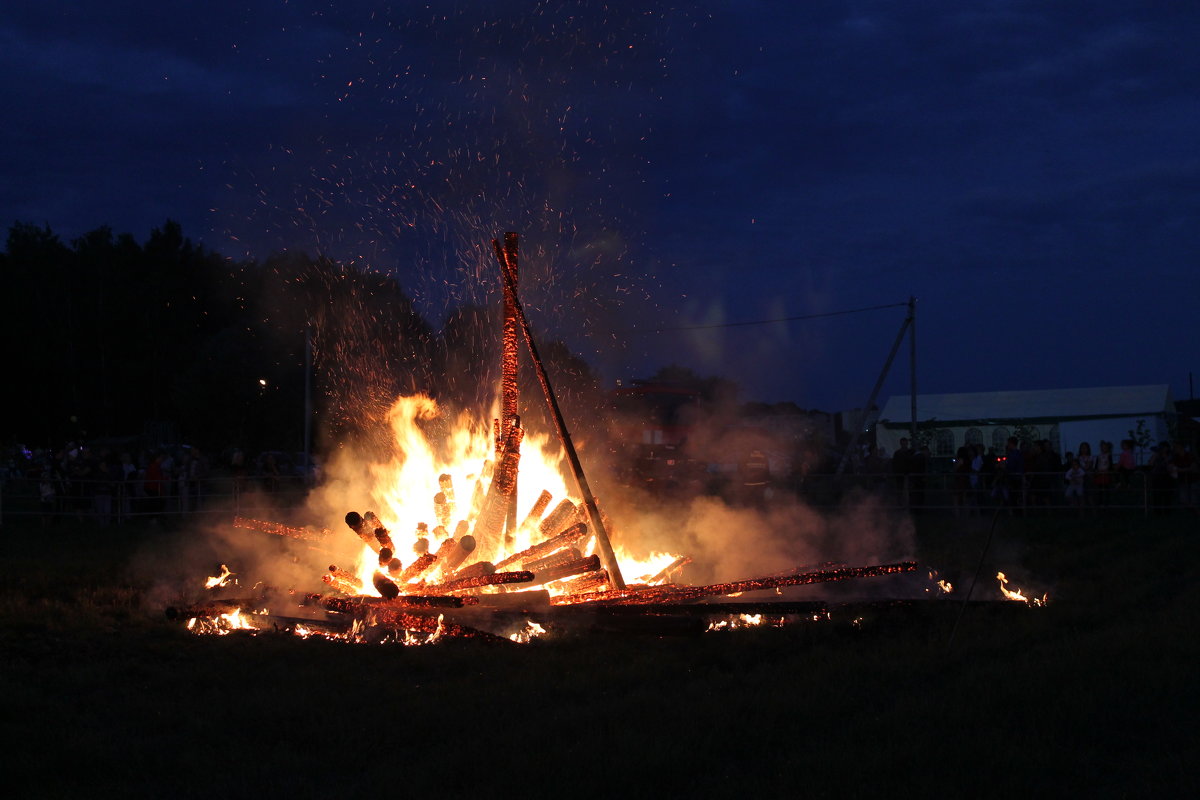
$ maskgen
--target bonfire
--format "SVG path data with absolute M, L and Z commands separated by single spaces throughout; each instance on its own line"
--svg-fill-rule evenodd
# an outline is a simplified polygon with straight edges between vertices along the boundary
M 810 602 L 713 602 L 751 592 L 912 572 L 915 562 L 793 570 L 781 574 L 699 586 L 676 582 L 691 558 L 668 551 L 637 555 L 622 547 L 619 529 L 593 496 L 518 295 L 518 235 L 510 232 L 493 243 L 502 279 L 504 306 L 499 414 L 487 432 L 464 425 L 447 446 L 434 447 L 421 424 L 439 415 L 437 404 L 426 396 L 400 398 L 392 409 L 391 424 L 402 461 L 375 470 L 377 507 L 345 512 L 345 529 L 302 527 L 238 516 L 234 526 L 304 541 L 317 548 L 339 537 L 356 536 L 363 548 L 357 566 L 349 570 L 332 563 L 321 577 L 326 591 L 302 594 L 293 615 L 270 613 L 267 597 L 220 598 L 169 610 L 196 631 L 218 633 L 236 629 L 285 629 L 295 633 L 423 643 L 451 636 L 525 642 L 550 630 L 613 629 L 669 633 L 762 624 L 763 620 L 820 614 L 825 606 Z M 557 437 L 529 435 L 521 425 L 518 379 L 522 339 L 542 392 Z M 231 575 L 225 567 L 208 588 L 228 587 Z

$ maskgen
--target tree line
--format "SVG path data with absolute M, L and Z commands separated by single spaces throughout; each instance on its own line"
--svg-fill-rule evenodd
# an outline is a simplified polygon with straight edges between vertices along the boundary
M 68 441 L 128 437 L 171 439 L 212 450 L 230 448 L 298 450 L 302 446 L 307 395 L 312 397 L 315 444 L 364 437 L 369 444 L 389 446 L 379 427 L 396 396 L 417 392 L 432 394 L 449 408 L 488 407 L 499 371 L 499 309 L 477 306 L 455 308 L 439 328 L 421 317 L 394 276 L 295 252 L 275 253 L 263 260 L 234 260 L 190 241 L 176 222 L 169 220 L 142 242 L 102 226 L 66 243 L 48 227 L 19 222 L 9 229 L 0 265 L 9 395 L 2 436 L 6 442 L 56 447 Z M 604 404 L 604 392 L 589 366 L 560 342 L 538 343 L 556 378 L 556 389 L 582 411 Z M 525 375 L 523 391 L 541 397 L 532 375 Z M 581 424 L 595 424 L 598 415 L 579 413 Z

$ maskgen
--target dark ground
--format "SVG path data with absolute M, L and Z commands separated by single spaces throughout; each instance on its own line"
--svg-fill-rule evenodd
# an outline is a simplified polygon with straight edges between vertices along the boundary
M 13 797 L 348 797 L 401 795 L 627 797 L 657 796 L 1186 797 L 1197 793 L 1196 665 L 1200 650 L 1193 626 L 1200 611 L 1200 528 L 1195 517 L 1129 518 L 1000 520 L 974 597 L 996 597 L 994 573 L 1005 568 L 1019 585 L 1051 592 L 1045 609 L 971 605 L 949 643 L 961 605 L 955 601 L 867 614 L 860 624 L 838 621 L 673 638 L 586 637 L 508 647 L 453 640 L 431 647 L 365 646 L 280 635 L 198 637 L 164 618 L 161 597 L 151 595 L 137 553 L 170 551 L 186 531 L 4 526 L 0 566 L 0 693 L 5 793 Z M 955 578 L 959 597 L 974 573 L 992 520 L 957 521 L 919 520 L 920 560 Z

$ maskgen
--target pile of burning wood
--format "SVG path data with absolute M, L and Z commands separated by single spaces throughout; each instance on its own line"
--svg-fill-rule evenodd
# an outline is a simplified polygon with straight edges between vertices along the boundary
M 360 640 L 390 639 L 410 643 L 423 643 L 447 637 L 526 641 L 533 635 L 618 631 L 672 636 L 751 624 L 825 615 L 828 607 L 820 601 L 722 601 L 748 593 L 819 583 L 886 576 L 916 571 L 915 561 L 858 567 L 828 566 L 718 584 L 690 585 L 674 582 L 691 559 L 679 556 L 656 574 L 617 588 L 595 552 L 587 556 L 595 534 L 574 503 L 566 499 L 542 518 L 535 515 L 548 505 L 545 492 L 523 525 L 534 525 L 541 536 L 539 542 L 495 562 L 473 559 L 478 544 L 464 521 L 450 534 L 440 524 L 416 541 L 411 562 L 400 561 L 391 533 L 372 512 L 346 514 L 347 527 L 375 553 L 369 588 L 362 574 L 332 566 L 321 578 L 327 591 L 295 596 L 297 611 L 285 616 L 264 610 L 280 601 L 266 592 L 247 597 L 228 597 L 171 609 L 167 613 L 201 632 L 224 632 L 236 629 L 279 630 Z M 309 541 L 327 541 L 334 533 L 239 517 L 234 526 Z
M 505 307 L 499 416 L 493 426 L 494 453 L 486 462 L 460 512 L 451 475 L 440 474 L 428 522 L 417 523 L 412 559 L 405 564 L 392 534 L 375 513 L 351 511 L 344 516 L 347 527 L 364 543 L 368 569 L 353 571 L 331 565 L 322 577 L 326 592 L 302 594 L 303 616 L 265 613 L 266 596 L 224 598 L 169 610 L 197 630 L 218 631 L 234 628 L 281 629 L 342 636 L 422 641 L 449 636 L 521 641 L 546 630 L 618 630 L 675 633 L 702 630 L 719 617 L 727 625 L 734 617 L 813 615 L 824 606 L 810 603 L 714 603 L 712 599 L 824 582 L 885 576 L 916 570 L 915 562 L 796 570 L 783 574 L 697 587 L 674 582 L 691 559 L 682 556 L 627 585 L 610 540 L 611 521 L 602 513 L 588 485 L 516 293 L 517 234 L 506 234 L 504 242 L 493 242 L 502 273 Z M 524 430 L 517 412 L 518 341 L 523 337 L 581 500 L 564 499 L 550 510 L 551 493 L 543 490 L 522 521 L 517 522 L 517 481 Z M 328 543 L 333 532 L 237 517 L 234 526 L 315 543 Z M 534 542 L 518 551 L 516 542 Z

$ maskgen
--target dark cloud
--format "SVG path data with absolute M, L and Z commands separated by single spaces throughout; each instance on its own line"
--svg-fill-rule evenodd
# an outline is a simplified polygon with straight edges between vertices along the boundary
M 69 236 L 105 224 L 142 235 L 168 217 L 180 218 L 189 235 L 233 256 L 293 247 L 397 270 L 420 307 L 436 318 L 452 302 L 484 300 L 496 291 L 483 243 L 501 229 L 522 230 L 530 247 L 530 303 L 547 329 L 578 331 L 572 345 L 618 377 L 674 361 L 741 380 L 752 397 L 830 407 L 859 401 L 874 379 L 903 313 L 677 335 L 628 336 L 628 328 L 786 317 L 921 298 L 922 388 L 932 391 L 1171 381 L 1180 393 L 1198 354 L 1158 344 L 1195 340 L 1197 165 L 1200 9 L 1187 4 L 984 2 L 635 3 L 616 7 L 596 1 L 353 4 L 278 0 L 262 3 L 37 3 L 0 11 L 0 98 L 14 122 L 0 129 L 0 216 L 47 224 Z M 1077 334 L 1069 321 L 1119 318 L 1134 295 L 1154 316 L 1094 359 L 1095 337 Z

